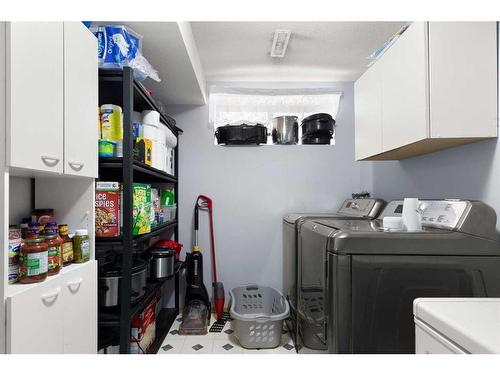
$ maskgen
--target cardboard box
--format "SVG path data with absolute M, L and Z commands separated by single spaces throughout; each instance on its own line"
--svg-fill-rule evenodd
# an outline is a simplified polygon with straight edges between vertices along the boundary
M 153 150 L 153 143 L 151 139 L 140 137 L 138 137 L 135 142 L 134 149 L 134 159 L 149 166 L 152 166 Z
M 95 233 L 96 237 L 118 237 L 120 234 L 120 212 L 121 208 L 120 191 L 120 182 L 96 182 L 95 201 Z
M 155 320 L 156 306 L 156 300 L 154 297 L 140 314 L 133 317 L 131 323 L 131 328 L 130 351 L 133 354 L 145 354 L 156 338 L 156 324 Z
M 151 232 L 151 185 L 145 184 L 133 183 L 133 235 L 145 234 Z

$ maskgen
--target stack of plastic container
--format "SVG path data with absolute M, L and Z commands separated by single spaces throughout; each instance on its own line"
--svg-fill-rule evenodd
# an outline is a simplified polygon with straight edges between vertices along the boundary
M 174 174 L 174 170 L 173 151 L 177 145 L 177 139 L 171 130 L 164 124 L 160 122 L 160 114 L 156 111 L 148 110 L 142 112 L 142 129 L 143 137 L 152 141 L 152 167 L 166 172 L 170 174 Z

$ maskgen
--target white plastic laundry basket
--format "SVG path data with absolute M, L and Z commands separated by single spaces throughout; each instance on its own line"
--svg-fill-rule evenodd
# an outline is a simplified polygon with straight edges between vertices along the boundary
M 250 349 L 274 348 L 280 345 L 283 323 L 289 314 L 289 307 L 287 302 L 283 295 L 274 288 L 255 285 L 234 288 L 230 291 L 231 303 L 230 314 L 233 319 L 233 329 L 242 347 Z

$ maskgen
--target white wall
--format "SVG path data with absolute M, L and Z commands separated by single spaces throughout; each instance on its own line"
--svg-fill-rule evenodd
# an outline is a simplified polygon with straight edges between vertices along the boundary
M 482 200 L 493 207 L 500 215 L 500 147 L 497 138 L 430 154 L 399 161 L 360 162 L 363 174 L 362 185 L 379 197 L 389 200 L 403 197 L 436 198 L 457 198 Z
M 193 207 L 196 198 L 200 193 L 213 197 L 218 274 L 225 287 L 226 293 L 233 287 L 249 283 L 257 283 L 281 289 L 282 235 L 282 216 L 289 212 L 318 212 L 335 211 L 342 201 L 360 188 L 360 165 L 354 161 L 354 128 L 353 83 L 328 84 L 344 92 L 337 118 L 336 146 L 285 146 L 227 147 L 214 145 L 213 131 L 208 124 L 208 106 L 197 107 L 175 106 L 168 109 L 184 132 L 180 139 L 180 240 L 188 250 L 192 245 Z M 204 252 L 206 287 L 211 290 L 208 226 L 208 218 L 203 213 L 200 217 L 200 243 Z

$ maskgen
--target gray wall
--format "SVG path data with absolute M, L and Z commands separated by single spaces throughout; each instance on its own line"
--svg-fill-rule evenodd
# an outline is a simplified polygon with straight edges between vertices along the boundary
M 500 214 L 500 148 L 497 139 L 491 139 L 430 154 L 398 161 L 360 162 L 363 175 L 362 185 L 374 193 L 374 195 L 388 200 L 402 197 L 435 198 L 457 198 L 482 200 L 492 206 Z
M 214 145 L 213 131 L 208 124 L 208 106 L 198 107 L 174 106 L 168 109 L 184 132 L 180 139 L 180 241 L 189 249 L 192 243 L 193 207 L 196 198 L 200 193 L 213 197 L 216 242 L 219 279 L 224 282 L 226 293 L 233 287 L 248 283 L 257 283 L 282 289 L 282 216 L 289 212 L 321 212 L 334 211 L 347 196 L 360 189 L 360 164 L 354 161 L 354 134 L 353 83 L 328 84 L 344 92 L 337 118 L 336 146 L 285 146 L 227 147 Z M 205 256 L 205 280 L 207 287 L 211 289 L 208 230 L 208 219 L 205 214 L 200 217 L 200 243 Z

